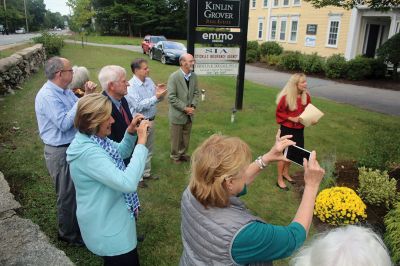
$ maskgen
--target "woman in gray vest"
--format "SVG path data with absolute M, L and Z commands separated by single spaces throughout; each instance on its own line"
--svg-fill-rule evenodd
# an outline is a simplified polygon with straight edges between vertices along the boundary
M 282 154 L 285 147 L 296 144 L 289 139 L 291 135 L 280 137 L 280 131 L 278 131 L 275 144 L 270 151 L 251 162 L 252 156 L 248 145 L 238 138 L 219 135 L 213 135 L 202 143 L 193 154 L 192 159 L 191 179 L 188 187 L 183 194 L 181 205 L 183 253 L 179 265 L 243 265 L 247 264 L 272 265 L 273 260 L 284 258 L 289 256 L 303 244 L 311 224 L 315 199 L 321 181 L 325 172 L 317 163 L 315 150 L 311 154 L 310 161 L 304 160 L 304 170 L 305 188 L 299 208 L 292 222 L 287 226 L 276 226 L 267 223 L 260 218 L 250 214 L 238 197 L 246 194 L 248 185 L 252 183 L 258 173 L 270 163 L 276 161 L 286 161 Z

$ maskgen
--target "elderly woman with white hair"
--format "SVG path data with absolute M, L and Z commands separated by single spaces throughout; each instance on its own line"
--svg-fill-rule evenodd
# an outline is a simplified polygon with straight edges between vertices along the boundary
M 291 264 L 293 266 L 379 266 L 393 266 L 387 249 L 381 238 L 375 233 L 371 229 L 359 226 L 349 226 L 337 228 L 326 233 L 317 236 L 310 245 L 304 248 L 292 259 Z
M 91 88 L 92 92 L 97 86 L 97 85 L 91 81 L 89 79 L 89 72 L 87 68 L 82 66 L 74 66 L 72 67 L 73 73 L 73 78 L 71 82 L 68 86 L 69 89 L 72 90 L 75 95 L 79 98 L 83 97 L 87 88 Z

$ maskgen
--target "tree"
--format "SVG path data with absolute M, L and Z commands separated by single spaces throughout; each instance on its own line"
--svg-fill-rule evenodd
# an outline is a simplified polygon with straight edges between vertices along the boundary
M 397 80 L 398 76 L 397 69 L 400 65 L 400 33 L 398 33 L 394 35 L 381 46 L 377 51 L 378 56 L 382 58 L 387 62 L 389 62 L 393 64 L 393 72 L 392 77 Z
M 92 10 L 91 1 L 89 0 L 68 0 L 67 5 L 73 10 L 73 14 L 70 20 L 70 28 L 75 31 L 82 33 L 89 30 L 90 28 L 91 23 L 91 19 L 95 14 L 94 10 L 93 12 Z
M 36 31 L 43 28 L 45 25 L 46 8 L 43 0 L 31 0 L 27 1 L 27 8 L 29 27 L 30 31 Z
M 310 2 L 313 6 L 317 8 L 321 8 L 327 6 L 333 6 L 342 7 L 346 9 L 351 9 L 358 6 L 362 5 L 366 5 L 368 7 L 376 10 L 385 11 L 390 9 L 391 8 L 400 6 L 400 0 L 306 0 L 304 1 Z

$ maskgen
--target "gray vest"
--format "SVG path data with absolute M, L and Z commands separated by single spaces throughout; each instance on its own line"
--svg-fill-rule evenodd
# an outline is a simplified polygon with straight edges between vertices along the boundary
M 236 197 L 230 197 L 230 206 L 225 208 L 209 207 L 206 209 L 192 194 L 187 187 L 182 196 L 181 209 L 181 213 L 182 219 L 181 228 L 183 247 L 183 253 L 180 260 L 180 266 L 221 265 L 237 265 L 232 258 L 231 250 L 235 236 L 248 224 L 253 221 L 263 221 L 262 219 L 250 214 L 242 202 Z M 264 263 L 256 265 L 272 265 L 272 263 Z

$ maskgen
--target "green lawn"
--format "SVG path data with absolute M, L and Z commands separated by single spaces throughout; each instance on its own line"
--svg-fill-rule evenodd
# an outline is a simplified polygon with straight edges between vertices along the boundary
M 14 95 L 7 96 L 0 104 L 1 119 L 0 126 L 0 166 L 14 193 L 23 206 L 18 213 L 23 217 L 28 218 L 37 223 L 55 245 L 65 251 L 76 265 L 102 265 L 102 260 L 85 249 L 68 247 L 56 240 L 55 194 L 51 179 L 45 167 L 43 156 L 43 145 L 38 136 L 36 120 L 34 112 L 34 97 L 45 80 L 42 70 L 22 84 L 23 89 Z M 139 252 L 142 265 L 177 265 L 182 249 L 180 234 L 180 199 L 189 179 L 189 165 L 171 165 L 169 158 L 169 135 L 167 115 L 168 107 L 166 100 L 160 104 L 157 119 L 157 136 L 155 156 L 153 158 L 154 173 L 161 175 L 161 180 L 149 182 L 149 188 L 139 190 L 143 208 L 138 225 L 138 232 L 147 234 L 145 241 L 139 244 Z M 216 132 L 241 137 L 249 144 L 253 152 L 254 158 L 267 150 L 271 145 L 278 127 L 275 121 L 275 98 L 278 90 L 245 81 L 244 106 L 242 111 L 237 113 L 235 124 L 230 122 L 230 112 L 234 104 L 236 79 L 229 77 L 199 77 L 200 87 L 206 90 L 206 100 L 198 106 L 191 142 L 191 151 L 206 138 Z M 330 160 L 333 156 L 339 159 L 357 159 L 362 145 L 368 145 L 368 141 L 365 137 L 374 128 L 379 127 L 394 133 L 400 128 L 400 118 L 367 111 L 347 105 L 339 104 L 325 100 L 313 98 L 313 103 L 326 113 L 317 126 L 306 129 L 306 148 L 316 150 L 320 161 Z M 281 191 L 275 186 L 276 166 L 271 166 L 255 180 L 249 192 L 243 199 L 254 213 L 269 222 L 284 225 L 289 223 L 294 215 L 299 202 L 298 195 L 292 192 Z M 62 56 L 70 59 L 73 64 L 88 66 L 93 81 L 97 82 L 97 75 L 101 67 L 107 64 L 116 64 L 125 67 L 128 73 L 130 62 L 141 54 L 116 49 L 73 45 L 66 45 L 62 51 Z M 149 61 L 150 74 L 155 82 L 167 82 L 169 74 L 176 70 L 177 66 L 165 66 L 155 61 Z M 286 265 L 288 261 L 280 261 L 274 265 Z M 293 167 L 291 171 L 299 171 L 300 167 Z M 391 138 L 397 137 L 392 133 Z

